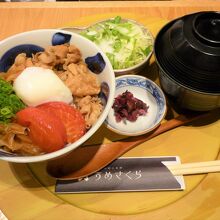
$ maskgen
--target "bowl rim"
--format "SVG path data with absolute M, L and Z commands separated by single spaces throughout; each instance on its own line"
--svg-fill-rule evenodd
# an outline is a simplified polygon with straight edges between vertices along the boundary
M 209 95 L 216 96 L 220 95 L 220 91 L 219 93 L 211 93 L 197 90 L 189 87 L 177 81 L 165 72 L 167 71 L 165 70 L 164 69 L 160 64 L 160 63 L 155 55 L 155 61 L 156 61 L 159 68 L 159 74 L 160 76 L 160 71 L 164 73 L 162 74 L 165 74 L 168 79 L 174 83 L 175 83 L 180 87 L 182 87 L 187 90 L 191 91 L 195 93 L 198 93 L 204 95 Z
M 8 37 L 0 41 L 0 46 L 6 43 L 10 40 L 16 39 L 18 37 L 22 37 L 23 35 L 27 35 L 38 32 L 40 33 L 47 32 L 51 34 L 53 34 L 59 32 L 67 34 L 69 34 L 74 37 L 81 39 L 89 44 L 93 45 L 93 46 L 103 57 L 106 63 L 109 70 L 109 81 L 111 78 L 111 87 L 108 98 L 108 101 L 102 113 L 97 121 L 87 133 L 83 135 L 80 139 L 73 143 L 68 144 L 63 148 L 54 152 L 33 156 L 23 156 L 19 155 L 19 156 L 15 155 L 11 156 L 4 156 L 0 154 L 0 159 L 3 160 L 10 162 L 23 163 L 32 163 L 45 161 L 53 159 L 59 157 L 63 156 L 67 154 L 78 147 L 79 147 L 86 141 L 94 134 L 96 133 L 96 132 L 104 122 L 112 105 L 114 100 L 115 88 L 115 75 L 111 64 L 108 58 L 97 45 L 86 38 L 75 33 L 69 31 L 56 29 L 34 29 L 36 30 L 27 31 L 16 34 Z
M 132 74 L 127 74 L 129 75 L 124 75 L 116 77 L 115 81 L 122 78 L 136 78 L 146 80 L 148 81 L 156 87 L 160 92 L 163 98 L 165 104 L 163 109 L 163 113 L 158 121 L 155 125 L 150 128 L 135 132 L 128 132 L 122 131 L 118 129 L 112 127 L 108 122 L 107 117 L 105 121 L 105 126 L 110 130 L 118 134 L 128 136 L 137 136 L 145 134 L 150 132 L 159 126 L 164 118 L 165 118 L 167 111 L 167 101 L 164 93 L 160 86 L 158 85 L 152 80 L 144 76 Z

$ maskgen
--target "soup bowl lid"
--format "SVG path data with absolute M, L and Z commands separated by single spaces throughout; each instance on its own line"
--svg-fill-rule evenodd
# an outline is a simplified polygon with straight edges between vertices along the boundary
M 220 93 L 220 12 L 210 11 L 208 12 L 200 12 L 183 16 L 172 21 L 167 24 L 160 30 L 155 39 L 154 50 L 156 59 L 159 65 L 169 77 L 183 85 L 202 92 Z

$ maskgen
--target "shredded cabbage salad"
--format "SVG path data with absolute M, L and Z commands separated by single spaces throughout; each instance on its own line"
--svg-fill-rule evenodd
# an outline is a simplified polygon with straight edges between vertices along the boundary
M 81 32 L 80 34 L 85 37 L 92 41 L 102 49 L 109 59 L 112 65 L 114 70 L 121 69 L 125 69 L 140 63 L 147 57 L 152 50 L 152 38 L 150 34 L 144 33 L 143 29 L 138 25 L 134 24 L 133 22 L 127 21 L 123 21 L 119 15 L 113 19 L 107 20 L 108 21 L 98 23 Z

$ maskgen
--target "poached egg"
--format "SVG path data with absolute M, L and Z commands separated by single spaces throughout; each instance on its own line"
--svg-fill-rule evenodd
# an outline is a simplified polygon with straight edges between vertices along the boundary
M 51 101 L 60 101 L 69 104 L 73 102 L 72 94 L 70 90 L 59 77 L 55 74 L 53 70 L 40 67 L 27 67 L 15 80 L 13 84 L 13 88 L 17 95 L 26 105 L 31 106 L 35 106 Z

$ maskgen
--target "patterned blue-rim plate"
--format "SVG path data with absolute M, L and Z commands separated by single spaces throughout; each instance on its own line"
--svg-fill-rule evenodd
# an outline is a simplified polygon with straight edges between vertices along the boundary
M 115 98 L 120 94 L 126 91 L 130 92 L 137 98 L 143 101 L 149 107 L 146 115 L 139 116 L 135 122 L 131 122 L 127 120 L 123 120 L 117 123 L 113 108 L 111 108 L 107 117 L 105 121 L 106 126 L 112 131 L 122 135 L 131 136 L 136 136 L 147 133 L 159 126 L 161 122 L 164 118 L 166 114 L 167 110 L 166 99 L 164 94 L 160 87 L 155 83 L 151 80 L 145 77 L 137 75 L 123 75 L 125 76 L 116 77 L 116 85 Z

